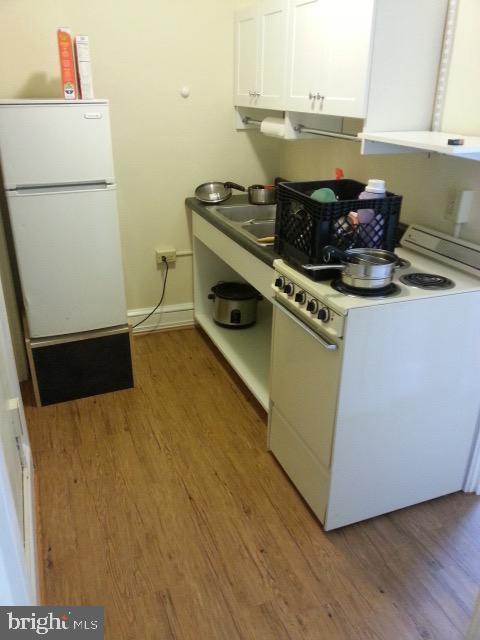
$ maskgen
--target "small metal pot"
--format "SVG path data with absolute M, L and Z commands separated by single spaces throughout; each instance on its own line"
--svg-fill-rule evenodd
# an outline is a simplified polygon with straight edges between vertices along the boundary
M 250 327 L 254 325 L 256 321 L 257 302 L 263 299 L 261 295 L 255 288 L 248 284 L 236 282 L 220 282 L 211 288 L 211 292 L 207 297 L 214 301 L 213 318 L 216 324 L 224 327 L 237 329 Z
M 251 204 L 261 205 L 276 204 L 276 189 L 274 185 L 252 185 L 248 187 L 248 197 Z
M 341 279 L 344 284 L 353 287 L 365 289 L 375 289 L 387 286 L 392 282 L 395 269 L 398 265 L 398 258 L 394 253 L 380 249 L 362 248 L 350 249 L 343 252 L 334 247 L 329 246 L 324 248 L 323 254 L 326 265 L 302 265 L 305 270 L 314 272 L 323 270 L 334 269 L 342 270 Z M 333 264 L 329 261 L 333 258 L 341 260 L 340 264 Z
M 232 194 L 232 188 L 244 192 L 245 192 L 245 187 L 232 182 L 207 182 L 198 186 L 195 191 L 195 197 L 202 202 L 210 204 L 220 203 L 230 198 Z

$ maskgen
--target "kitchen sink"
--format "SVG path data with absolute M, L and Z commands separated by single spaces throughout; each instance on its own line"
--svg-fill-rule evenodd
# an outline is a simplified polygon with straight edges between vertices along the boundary
M 259 205 L 245 204 L 243 205 L 222 206 L 216 207 L 216 211 L 224 217 L 231 221 L 240 223 L 255 220 L 270 220 L 275 219 L 276 209 L 276 205 Z
M 248 222 L 242 225 L 243 230 L 252 235 L 257 239 L 261 238 L 274 236 L 275 230 L 275 220 L 267 220 L 265 221 L 254 221 Z

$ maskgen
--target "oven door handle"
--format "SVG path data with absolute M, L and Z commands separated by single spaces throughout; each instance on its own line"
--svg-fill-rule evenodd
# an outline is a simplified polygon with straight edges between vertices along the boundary
M 288 310 L 281 304 L 275 300 L 272 300 L 273 306 L 283 313 L 290 319 L 296 323 L 301 329 L 305 331 L 314 339 L 324 348 L 331 351 L 334 351 L 338 349 L 338 345 L 336 343 L 327 341 L 315 332 L 309 328 L 306 324 L 301 321 L 292 313 Z

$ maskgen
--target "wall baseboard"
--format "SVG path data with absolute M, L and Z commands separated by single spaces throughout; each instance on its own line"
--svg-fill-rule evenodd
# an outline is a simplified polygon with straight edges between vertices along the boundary
M 155 331 L 192 326 L 194 325 L 193 302 L 163 306 L 153 313 L 151 317 L 136 328 L 132 329 L 134 334 L 150 331 Z M 129 323 L 132 327 L 150 314 L 153 308 L 145 308 L 141 309 L 132 309 L 128 310 L 128 317 Z

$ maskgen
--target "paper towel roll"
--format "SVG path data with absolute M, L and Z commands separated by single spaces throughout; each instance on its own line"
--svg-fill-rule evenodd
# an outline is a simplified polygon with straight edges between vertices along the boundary
M 262 120 L 260 127 L 260 130 L 262 134 L 279 138 L 285 138 L 285 121 L 283 118 L 275 117 L 267 117 Z

